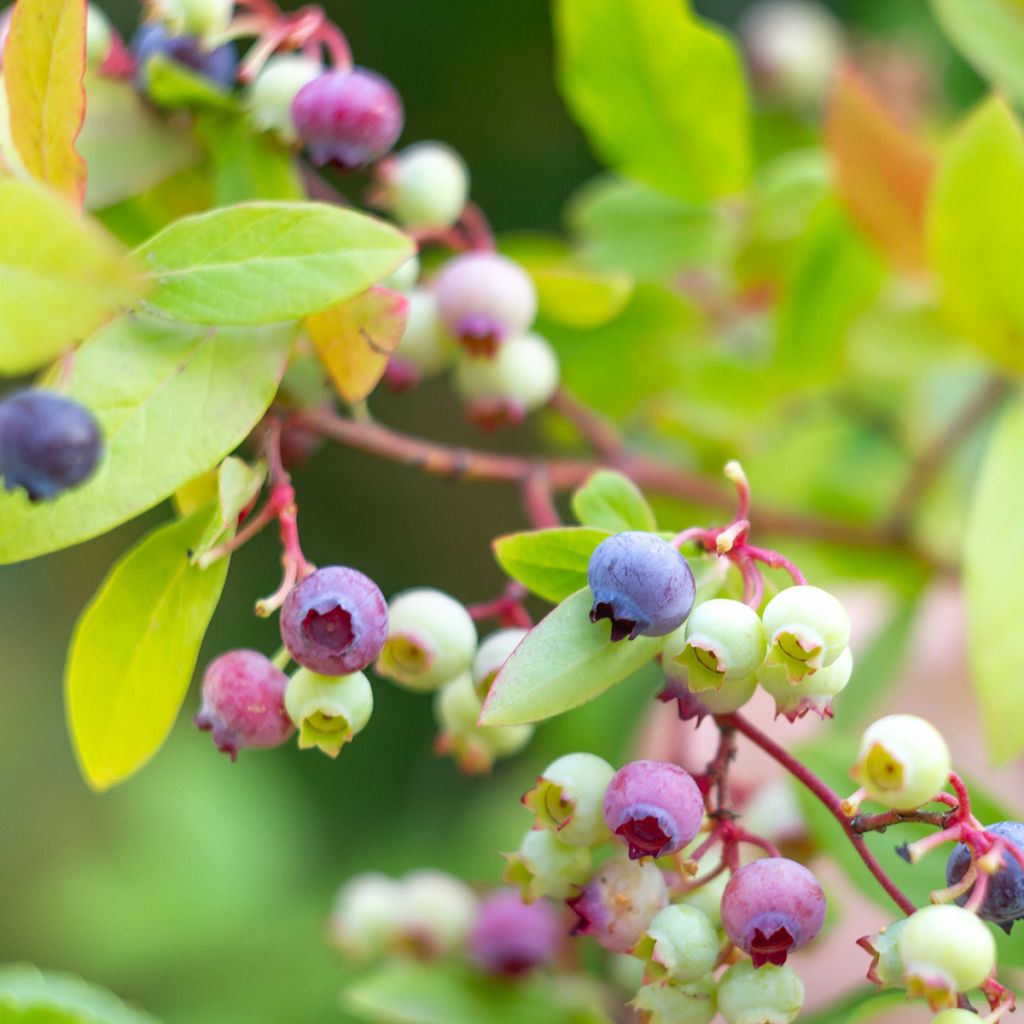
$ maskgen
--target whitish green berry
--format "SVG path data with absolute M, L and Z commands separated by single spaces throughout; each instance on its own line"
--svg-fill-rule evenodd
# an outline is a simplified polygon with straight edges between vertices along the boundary
M 851 773 L 863 788 L 869 798 L 887 807 L 902 810 L 913 810 L 932 800 L 946 783 L 951 769 L 950 753 L 943 737 L 930 723 L 918 717 L 909 715 L 891 715 L 874 722 L 863 734 L 856 764 Z
M 291 114 L 292 104 L 296 95 L 304 86 L 318 77 L 324 71 L 321 62 L 317 59 L 294 53 L 283 53 L 271 57 L 256 78 L 249 90 L 246 103 L 252 125 L 259 132 L 273 131 L 285 141 L 294 143 L 297 137 Z
M 465 607 L 453 598 L 439 590 L 428 588 L 419 588 L 406 591 L 393 598 L 388 607 L 389 626 L 387 639 L 375 665 L 378 673 L 412 690 L 431 691 L 469 669 L 476 652 L 477 638 L 475 625 Z
M 759 683 L 775 700 L 776 716 L 783 716 L 792 722 L 812 711 L 823 718 L 832 717 L 834 699 L 847 685 L 853 672 L 853 657 L 848 647 L 831 665 L 823 668 L 795 683 L 791 681 L 787 670 L 782 665 L 765 665 L 758 674 Z
M 767 648 L 764 627 L 756 612 L 743 602 L 724 599 L 712 599 L 699 604 L 694 608 L 685 624 L 666 638 L 662 662 L 667 673 L 673 675 L 681 669 L 685 670 L 691 691 L 695 693 L 711 689 L 718 690 L 726 682 L 750 677 L 763 663 Z
M 393 947 L 397 939 L 404 896 L 401 885 L 393 879 L 378 873 L 366 873 L 351 878 L 337 893 L 329 922 L 329 933 L 333 945 L 348 958 L 362 960 L 381 955 Z
M 371 685 L 363 672 L 344 676 L 323 676 L 306 669 L 299 669 L 292 677 L 285 692 L 285 707 L 290 718 L 299 730 L 299 746 L 303 749 L 318 747 L 331 757 L 336 757 L 344 745 L 352 740 L 369 722 L 373 709 L 373 695 Z
M 411 146 L 388 161 L 383 171 L 382 192 L 384 203 L 401 225 L 409 230 L 436 230 L 449 228 L 459 219 L 468 200 L 469 174 L 465 162 L 454 150 L 440 142 L 426 141 Z
M 857 943 L 872 956 L 872 962 L 867 973 L 868 979 L 883 989 L 902 987 L 905 968 L 899 949 L 900 935 L 906 923 L 906 919 L 902 919 L 888 925 L 873 935 L 860 939 Z
M 785 667 L 793 681 L 801 681 L 805 676 L 833 663 L 850 644 L 850 623 L 846 611 L 836 598 L 820 588 L 804 585 L 786 588 L 770 601 L 763 612 L 763 622 L 769 645 L 769 660 Z
M 524 901 L 531 902 L 545 896 L 555 899 L 565 899 L 576 894 L 587 882 L 591 873 L 591 853 L 589 848 L 569 846 L 559 841 L 555 834 L 546 830 L 530 830 L 525 834 L 517 852 L 506 856 L 507 864 L 504 881 L 519 886 Z
M 415 287 L 420 276 L 421 266 L 418 256 L 414 255 L 407 259 L 405 263 L 385 279 L 382 284 L 391 289 L 406 294 L 411 292 Z
M 933 1018 L 931 1024 L 979 1024 L 980 1017 L 973 1012 L 961 1009 L 948 1009 L 941 1012 Z
M 721 907 L 722 896 L 729 880 L 729 875 L 725 871 L 682 897 L 682 903 L 700 910 L 712 923 L 716 929 L 722 928 Z M 698 872 L 697 881 L 701 879 L 701 872 Z
M 234 12 L 234 0 L 160 0 L 160 5 L 164 13 L 166 23 L 177 33 L 204 36 L 211 36 L 225 31 L 230 23 Z
M 445 332 L 438 318 L 436 300 L 432 291 L 417 287 L 409 292 L 409 307 L 407 325 L 395 353 L 394 359 L 412 369 L 416 379 L 431 377 L 445 369 L 454 358 L 454 342 Z
M 495 678 L 515 649 L 527 634 L 528 630 L 520 628 L 506 628 L 491 634 L 482 641 L 474 661 L 473 670 L 474 684 L 482 699 L 486 697 Z
M 110 53 L 113 35 L 111 23 L 105 13 L 96 4 L 89 4 L 87 11 L 86 57 L 89 64 L 95 66 L 101 65 L 106 59 Z
M 910 995 L 927 999 L 933 1009 L 954 1007 L 957 993 L 969 991 L 980 985 L 996 966 L 996 948 L 993 936 L 987 925 L 971 912 L 953 905 L 927 906 L 915 913 L 907 920 L 898 937 L 899 954 L 905 966 L 904 981 Z
M 472 890 L 463 882 L 443 872 L 428 869 L 411 873 L 401 881 L 402 904 L 399 920 L 401 943 L 420 956 L 441 957 L 456 951 L 466 942 L 476 914 L 477 900 Z
M 593 846 L 610 839 L 610 833 L 604 820 L 602 808 L 605 792 L 615 772 L 612 766 L 601 758 L 589 753 L 573 753 L 561 757 L 548 766 L 538 778 L 537 785 L 523 796 L 523 803 L 535 816 L 535 828 L 547 829 L 557 833 L 559 840 L 571 846 Z
M 666 679 L 666 684 L 658 699 L 665 702 L 676 700 L 679 718 L 684 721 L 696 719 L 698 724 L 708 715 L 728 714 L 739 710 L 753 697 L 757 684 L 757 676 L 753 675 L 723 682 L 720 689 L 708 689 L 694 694 L 683 672 L 678 678 L 670 675 Z
M 633 1007 L 643 1014 L 644 1024 L 709 1024 L 715 1017 L 717 1004 L 715 978 L 710 975 L 697 981 L 685 984 L 665 983 L 648 984 L 641 987 L 632 1003 Z
M 750 961 L 742 961 L 729 968 L 720 980 L 717 994 L 719 1011 L 728 1024 L 790 1024 L 798 1015 L 804 1003 L 804 986 L 797 974 L 787 965 L 778 966 L 766 964 L 756 969 Z
M 682 983 L 695 981 L 705 976 L 713 969 L 719 953 L 719 937 L 714 925 L 704 913 L 691 905 L 669 905 L 657 914 L 634 949 L 633 955 L 647 961 L 648 976 L 655 980 L 669 980 Z

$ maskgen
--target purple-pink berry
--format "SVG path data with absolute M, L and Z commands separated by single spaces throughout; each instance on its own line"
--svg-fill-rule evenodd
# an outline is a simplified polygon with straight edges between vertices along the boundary
M 347 170 L 355 170 L 379 159 L 389 153 L 400 136 L 404 123 L 404 112 L 400 97 L 389 81 L 375 72 L 360 68 L 325 72 L 299 90 L 292 104 L 292 119 L 299 138 L 307 147 L 314 162 L 320 165 L 334 163 Z
M 295 661 L 304 667 L 322 675 L 340 676 L 362 671 L 378 656 L 387 638 L 388 624 L 387 604 L 378 586 L 360 571 L 346 567 L 331 566 L 317 570 L 294 587 L 285 601 L 280 614 L 280 626 L 282 639 Z
M 516 890 L 506 889 L 494 893 L 481 902 L 469 938 L 468 946 L 471 959 L 489 973 L 513 977 L 519 976 L 554 961 L 564 935 L 554 908 L 543 899 L 526 905 Z
M 657 857 L 677 852 L 690 843 L 699 831 L 703 819 L 704 805 L 699 788 L 691 776 L 679 766 L 666 762 L 639 760 L 626 765 L 614 775 L 606 791 L 603 804 L 603 813 L 607 827 L 627 845 L 630 858 Z
M 751 955 L 755 968 L 767 963 L 779 965 L 785 962 L 789 953 L 804 946 L 817 936 L 824 922 L 826 907 L 825 895 L 815 875 L 800 863 L 781 857 L 772 857 L 748 863 L 734 873 L 724 891 L 721 906 L 723 924 L 730 939 L 742 950 Z
M 202 686 L 202 706 L 194 721 L 199 729 L 210 732 L 217 747 L 234 761 L 241 748 L 271 748 L 281 745 L 293 735 L 294 727 L 284 707 L 284 695 L 289 678 L 263 654 L 254 650 L 241 649 L 222 654 L 207 667 Z

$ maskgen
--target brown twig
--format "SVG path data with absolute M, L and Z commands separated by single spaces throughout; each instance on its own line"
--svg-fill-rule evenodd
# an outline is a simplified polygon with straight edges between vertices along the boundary
M 919 823 L 931 825 L 941 829 L 946 829 L 955 818 L 958 812 L 957 807 L 951 810 L 943 812 L 911 811 L 907 812 L 892 810 L 875 814 L 866 814 L 858 815 L 851 820 L 851 828 L 859 834 L 873 832 L 884 833 L 890 826 L 909 823 Z

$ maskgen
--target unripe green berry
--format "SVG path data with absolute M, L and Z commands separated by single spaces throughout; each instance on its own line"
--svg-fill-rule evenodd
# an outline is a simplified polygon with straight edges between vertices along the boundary
M 323 676 L 302 667 L 293 675 L 285 692 L 285 707 L 289 716 L 299 730 L 299 748 L 304 749 L 318 747 L 331 757 L 336 757 L 344 745 L 352 740 L 369 722 L 374 704 L 371 685 L 363 673 L 355 673 L 345 676 Z
M 790 1024 L 798 1015 L 804 1003 L 804 986 L 797 974 L 787 965 L 778 966 L 767 964 L 755 969 L 751 961 L 741 961 L 730 968 L 720 979 L 717 994 L 719 1011 L 728 1024 Z
M 535 816 L 535 828 L 550 830 L 556 833 L 560 841 L 571 846 L 593 846 L 610 839 L 610 833 L 604 819 L 602 807 L 606 790 L 615 772 L 614 768 L 601 758 L 589 753 L 573 753 L 561 757 L 548 766 L 538 778 L 537 785 L 523 796 L 522 802 Z
M 931 1024 L 979 1024 L 979 1016 L 975 1013 L 961 1009 L 948 1009 L 942 1011 L 932 1019 Z
M 464 210 L 469 194 L 469 174 L 465 162 L 454 150 L 440 142 L 426 141 L 411 146 L 388 161 L 382 173 L 382 197 L 385 205 L 406 230 L 444 230 L 454 225 Z
M 113 30 L 109 19 L 103 10 L 94 4 L 89 4 L 87 10 L 86 41 L 86 58 L 89 65 L 94 66 L 102 65 L 110 53 L 113 37 Z
M 395 271 L 381 282 L 384 286 L 400 293 L 407 294 L 413 290 L 418 282 L 421 270 L 421 266 L 418 256 L 412 255 Z
M 668 980 L 681 983 L 697 981 L 713 969 L 719 953 L 719 937 L 714 925 L 703 912 L 689 905 L 680 904 L 667 906 L 655 916 L 633 951 L 633 955 L 647 961 L 648 976 L 655 980 Z
M 696 694 L 710 689 L 719 690 L 726 681 L 746 679 L 758 670 L 764 661 L 767 645 L 763 625 L 756 612 L 743 602 L 725 599 L 712 599 L 695 606 L 685 624 L 665 638 L 662 662 L 667 674 L 674 675 L 681 669 L 686 671 L 690 690 Z
M 729 880 L 729 874 L 724 872 L 683 896 L 682 901 L 683 905 L 691 906 L 701 911 L 711 922 L 717 931 L 722 927 L 721 908 L 722 897 Z M 700 881 L 702 873 L 713 869 L 709 867 L 703 872 L 699 871 L 695 880 Z
M 160 6 L 164 14 L 164 21 L 178 34 L 186 34 L 202 36 L 211 36 L 225 31 L 230 24 L 234 11 L 234 0 L 160 0 Z
M 430 588 L 417 588 L 401 593 L 390 601 L 388 637 L 375 665 L 377 673 L 413 690 L 432 691 L 468 669 L 476 652 L 477 638 L 475 625 L 464 606 L 442 591 Z
M 714 1019 L 717 1007 L 715 978 L 709 975 L 701 979 L 687 984 L 661 983 L 648 984 L 641 987 L 632 1003 L 633 1007 L 642 1013 L 644 1024 L 709 1024 Z
M 291 114 L 292 104 L 296 95 L 304 86 L 318 77 L 324 71 L 321 62 L 317 59 L 299 54 L 285 53 L 272 56 L 263 67 L 250 88 L 246 103 L 252 125 L 259 132 L 273 131 L 284 141 L 291 143 L 296 141 L 297 136 Z
M 780 665 L 765 665 L 758 674 L 759 683 L 775 700 L 776 716 L 783 716 L 792 722 L 812 711 L 824 718 L 832 716 L 833 699 L 847 686 L 853 672 L 853 660 L 851 650 L 847 647 L 834 662 L 797 682 L 792 682 L 786 669 Z
M 524 902 L 531 902 L 546 896 L 555 899 L 565 899 L 577 894 L 591 875 L 591 851 L 588 847 L 570 846 L 562 843 L 553 832 L 545 830 L 530 830 L 525 834 L 517 852 L 505 855 L 507 862 L 504 878 L 506 882 L 519 886 Z
M 723 682 L 720 689 L 706 689 L 697 694 L 692 691 L 685 671 L 680 671 L 679 675 L 671 674 L 667 676 L 665 686 L 658 699 L 664 702 L 677 701 L 679 719 L 686 721 L 696 719 L 699 724 L 707 716 L 729 714 L 739 710 L 753 697 L 757 686 L 757 676 L 753 675 Z
M 456 951 L 465 943 L 473 924 L 477 909 L 477 897 L 465 883 L 441 871 L 425 869 L 408 874 L 401 882 L 402 907 L 399 917 L 400 940 L 402 944 L 418 955 L 431 958 L 445 956 Z
M 396 942 L 404 897 L 399 883 L 389 877 L 376 873 L 366 873 L 353 877 L 338 891 L 329 922 L 329 934 L 333 945 L 349 959 L 363 960 L 381 955 L 390 949 Z
M 534 735 L 535 727 L 531 724 L 504 726 L 479 726 L 478 730 L 481 737 L 496 760 L 511 757 L 520 752 L 526 747 Z
M 849 645 L 850 625 L 846 611 L 835 597 L 817 587 L 802 585 L 786 588 L 770 601 L 763 612 L 763 622 L 769 645 L 769 661 L 785 667 L 791 679 L 796 682 L 822 668 L 832 664 Z
M 506 628 L 491 634 L 481 642 L 474 661 L 473 670 L 474 684 L 481 699 L 485 698 L 496 676 L 515 649 L 527 634 L 528 630 L 520 628 Z
M 899 954 L 905 966 L 904 981 L 911 996 L 925 998 L 933 1009 L 954 1007 L 957 993 L 968 991 L 978 986 L 989 976 L 996 964 L 996 946 L 991 930 L 975 914 L 954 905 L 938 905 L 922 908 L 909 917 L 898 937 Z
M 906 715 L 890 715 L 875 722 L 863 733 L 857 761 L 851 773 L 863 788 L 869 798 L 887 807 L 899 810 L 913 810 L 932 800 L 947 782 L 951 768 L 950 753 L 943 737 L 930 723 L 916 716 Z
M 415 286 L 408 294 L 409 304 L 407 325 L 395 353 L 395 359 L 412 367 L 420 377 L 430 377 L 444 370 L 454 358 L 454 343 L 444 330 L 438 317 L 436 300 L 433 292 Z
M 906 923 L 906 919 L 900 919 L 886 926 L 877 933 L 859 940 L 858 944 L 872 955 L 872 962 L 867 973 L 867 978 L 883 989 L 902 987 L 905 967 L 899 948 L 900 935 Z

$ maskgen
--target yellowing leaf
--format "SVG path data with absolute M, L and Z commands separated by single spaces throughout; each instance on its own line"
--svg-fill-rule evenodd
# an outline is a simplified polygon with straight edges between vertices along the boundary
M 84 218 L 65 201 L 35 183 L 3 178 L 0 187 L 0 374 L 19 374 L 38 369 L 78 341 L 91 334 L 122 307 L 135 301 L 143 291 L 144 279 L 124 257 L 120 245 L 96 224 Z
M 157 529 L 118 561 L 77 623 L 68 659 L 65 686 L 68 720 L 82 773 L 92 788 L 102 791 L 130 777 L 150 759 L 166 739 L 184 700 L 204 635 L 221 594 L 229 566 L 225 558 L 203 571 L 189 563 L 189 551 L 208 527 L 213 512 L 209 509 Z
M 833 162 L 839 192 L 855 222 L 896 262 L 904 267 L 917 268 L 924 264 L 924 231 L 927 200 L 933 172 L 933 160 L 921 142 L 901 126 L 856 73 L 848 70 L 839 76 L 831 101 L 826 122 L 826 138 Z
M 8 40 L 4 51 L 3 72 L 10 109 L 10 133 L 25 169 L 34 177 L 48 184 L 80 204 L 84 196 L 87 168 L 73 146 L 83 123 L 85 108 L 84 76 L 85 64 L 86 0 L 18 0 L 14 7 Z
M 361 402 L 373 391 L 383 376 L 389 359 L 404 332 L 408 316 L 408 301 L 406 297 L 381 286 L 376 286 L 353 299 L 308 318 L 306 326 L 319 355 L 340 395 L 349 403 Z

